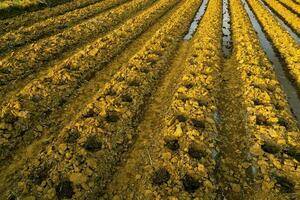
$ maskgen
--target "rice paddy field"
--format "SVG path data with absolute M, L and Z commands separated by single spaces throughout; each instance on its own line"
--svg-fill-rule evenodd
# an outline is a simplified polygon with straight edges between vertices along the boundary
M 45 1 L 18 1 L 21 6 L 17 10 L 9 9 L 15 5 L 6 1 L 0 1 L 0 200 L 161 200 L 300 200 L 300 0 L 68 0 L 50 4 Z M 43 4 L 32 9 L 24 9 L 28 7 Z

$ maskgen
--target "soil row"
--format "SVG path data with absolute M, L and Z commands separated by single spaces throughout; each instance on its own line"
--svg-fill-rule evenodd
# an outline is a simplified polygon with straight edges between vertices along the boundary
M 46 148 L 46 152 L 41 152 L 33 162 L 26 166 L 26 170 L 23 171 L 21 182 L 30 187 L 31 194 L 42 195 L 50 195 L 45 199 L 62 198 L 68 198 L 79 199 L 92 197 L 101 195 L 113 172 L 115 167 L 123 152 L 132 144 L 134 136 L 133 126 L 141 113 L 147 97 L 150 93 L 167 66 L 168 61 L 177 47 L 187 28 L 187 24 L 191 21 L 199 2 L 195 1 L 188 1 L 169 19 L 144 46 L 138 53 L 134 55 L 126 65 L 122 66 L 118 73 L 105 85 L 104 89 L 94 96 L 92 102 L 62 131 L 54 142 Z M 152 9 L 157 10 L 165 8 L 179 1 L 172 2 L 167 0 L 157 3 Z M 42 187 L 46 188 L 42 192 L 38 189 Z M 45 172 L 47 175 L 41 174 L 41 171 Z M 37 178 L 32 180 L 31 176 Z M 144 21 L 146 16 L 143 16 Z
M 246 155 L 251 165 L 246 167 L 245 172 L 248 177 L 252 177 L 256 182 L 256 185 L 260 185 L 258 189 L 262 191 L 255 194 L 259 195 L 272 195 L 276 196 L 278 195 L 282 198 L 286 197 L 289 193 L 293 194 L 298 189 L 299 169 L 299 158 L 296 157 L 299 153 L 299 130 L 295 121 L 290 111 L 282 89 L 277 79 L 273 68 L 266 55 L 260 46 L 259 41 L 247 15 L 240 1 L 231 1 L 232 16 L 233 20 L 234 57 L 238 65 L 237 69 L 239 72 L 244 85 L 242 89 L 242 96 L 247 113 L 245 116 L 249 147 L 250 152 Z M 246 33 L 250 37 L 245 37 Z M 264 196 L 259 196 L 256 198 L 261 198 Z
M 127 1 L 128 0 L 107 0 L 79 9 L 78 9 L 56 17 L 52 17 L 40 22 L 27 27 L 22 27 L 17 30 L 12 31 L 7 33 L 0 37 L 0 52 L 2 53 L 8 50 L 12 50 L 16 47 L 22 46 L 30 42 L 35 41 L 44 37 L 52 35 L 60 32 L 66 28 L 71 27 L 79 23 L 96 15 L 100 14 L 104 11 L 114 7 L 118 5 Z
M 40 135 L 30 129 L 36 123 L 41 121 L 58 107 L 62 106 L 68 99 L 72 93 L 93 77 L 96 71 L 103 69 L 108 62 L 110 62 L 113 57 L 118 55 L 124 48 L 145 31 L 178 2 L 177 0 L 166 2 L 159 2 L 154 5 L 137 16 L 127 21 L 119 27 L 103 37 L 96 40 L 69 58 L 63 61 L 62 63 L 52 67 L 46 74 L 33 80 L 16 94 L 3 104 L 1 111 L 1 159 L 5 158 L 16 145 L 21 141 L 31 141 Z M 141 0 L 135 3 L 145 2 Z
M 296 63 L 300 63 L 300 57 L 298 56 L 300 52 L 300 46 L 289 34 L 273 17 L 263 6 L 263 5 L 256 1 L 250 0 L 248 2 L 256 16 L 258 20 L 261 24 L 265 32 L 268 36 L 276 49 L 279 53 L 285 63 L 288 72 L 293 79 L 295 84 L 299 91 L 300 85 L 300 66 Z
M 11 53 L 3 58 L 0 62 L 0 75 L 1 79 L 0 84 L 0 89 L 1 93 L 5 93 L 7 90 L 12 91 L 12 85 L 16 84 L 21 80 L 46 68 L 48 63 L 54 60 L 62 54 L 75 47 L 82 46 L 96 39 L 102 34 L 104 34 L 123 21 L 133 16 L 137 12 L 146 8 L 154 2 L 154 0 L 145 0 L 147 1 L 136 0 L 124 4 L 114 9 L 105 12 L 99 15 L 73 27 L 69 28 L 58 34 L 33 43 Z
M 2 20 L 0 22 L 0 34 L 14 30 L 22 26 L 26 26 L 51 17 L 61 15 L 74 10 L 79 9 L 92 4 L 104 0 L 76 0 L 78 1 L 74 1 L 53 7 L 43 9 L 35 12 L 25 13 L 19 16 Z

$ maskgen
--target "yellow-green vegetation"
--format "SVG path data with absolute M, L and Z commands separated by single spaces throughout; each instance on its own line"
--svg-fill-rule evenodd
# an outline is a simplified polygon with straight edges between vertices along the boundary
M 191 200 L 232 199 L 259 200 L 272 199 L 289 200 L 300 199 L 300 130 L 299 95 L 300 81 L 300 48 L 296 35 L 291 32 L 298 32 L 297 0 L 263 1 L 251 0 L 62 0 L 58 6 L 37 6 L 32 10 L 27 2 L 23 2 L 24 10 L 11 13 L 16 17 L 9 17 L 8 9 L 1 13 L 0 19 L 0 200 L 28 200 L 99 199 L 103 200 L 142 199 Z M 268 5 L 274 12 L 269 12 L 262 2 Z M 286 25 L 279 20 L 278 16 L 285 21 Z

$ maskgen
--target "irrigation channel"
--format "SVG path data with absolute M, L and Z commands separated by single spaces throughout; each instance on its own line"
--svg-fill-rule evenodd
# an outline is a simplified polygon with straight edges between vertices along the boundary
M 263 5 L 265 9 L 269 11 L 269 13 L 271 13 L 274 18 L 278 21 L 281 26 L 286 29 L 288 33 L 289 31 L 289 33 L 294 39 L 295 40 L 296 40 L 299 45 L 300 43 L 300 37 L 291 29 L 289 25 L 286 24 L 288 23 L 285 23 L 279 16 L 281 15 L 277 15 L 273 10 L 272 11 L 270 7 L 266 5 L 266 3 L 261 0 L 258 1 Z
M 192 39 L 193 35 L 197 29 L 198 26 L 201 19 L 204 14 L 207 7 L 208 1 L 209 0 L 203 0 L 203 1 L 193 20 L 193 21 L 190 26 L 188 33 L 184 36 L 184 40 L 188 40 Z
M 222 37 L 223 48 L 222 46 L 223 52 L 225 57 L 229 57 L 231 55 L 232 49 L 231 33 L 230 16 L 230 12 L 228 6 L 228 0 L 223 0 L 223 26 L 222 24 L 223 38 Z
M 299 126 L 300 122 L 300 101 L 297 89 L 296 88 L 286 73 L 284 65 L 281 60 L 279 56 L 277 54 L 270 41 L 267 37 L 262 27 L 258 21 L 254 13 L 253 13 L 246 0 L 242 0 L 242 1 L 247 12 L 250 18 L 252 24 L 258 35 L 261 45 L 263 48 L 269 59 L 272 63 L 278 79 L 285 93 L 292 112 L 297 120 Z M 282 20 L 281 20 L 277 17 L 268 9 L 279 22 L 299 43 L 300 39 Z
M 284 20 L 281 16 L 280 13 L 277 12 L 265 3 L 264 1 L 260 0 L 259 1 L 270 14 L 272 14 L 273 17 L 279 22 L 281 26 L 285 28 L 289 33 L 298 43 L 299 45 L 300 43 L 300 36 L 296 33 L 295 32 Z

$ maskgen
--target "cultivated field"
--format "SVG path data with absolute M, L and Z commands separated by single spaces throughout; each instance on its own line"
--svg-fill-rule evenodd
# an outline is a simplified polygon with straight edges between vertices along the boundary
M 208 200 L 271 200 L 300 199 L 300 0 L 73 0 L 0 20 L 0 200 L 59 200 L 63 199 L 88 200 L 101 199 L 105 200 L 150 199 L 183 200 L 187 199 Z

